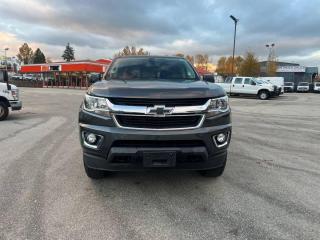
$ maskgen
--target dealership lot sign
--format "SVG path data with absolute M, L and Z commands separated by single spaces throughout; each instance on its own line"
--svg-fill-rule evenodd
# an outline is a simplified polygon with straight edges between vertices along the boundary
M 306 68 L 302 66 L 280 66 L 277 68 L 277 72 L 305 72 L 306 70 Z

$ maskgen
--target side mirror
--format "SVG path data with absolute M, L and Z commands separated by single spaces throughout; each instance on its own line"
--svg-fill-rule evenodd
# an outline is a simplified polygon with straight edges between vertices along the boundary
M 251 82 L 251 85 L 256 85 L 256 82 Z
M 90 77 L 90 83 L 93 84 L 94 83 L 102 80 L 102 74 L 92 74 Z
M 9 81 L 9 79 L 7 71 L 3 71 L 3 76 L 4 82 L 8 83 Z
M 10 90 L 11 90 L 11 85 L 9 84 L 9 80 L 8 73 L 9 72 L 5 71 L 3 73 L 4 82 L 7 83 L 7 89 Z

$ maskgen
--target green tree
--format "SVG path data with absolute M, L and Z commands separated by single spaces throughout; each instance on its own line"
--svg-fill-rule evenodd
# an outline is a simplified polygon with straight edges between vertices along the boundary
M 73 47 L 70 46 L 70 43 L 67 43 L 66 48 L 64 51 L 63 56 L 62 54 L 62 58 L 68 62 L 73 61 L 71 60 L 75 60 L 74 54 L 74 50 Z
M 33 63 L 37 64 L 42 63 L 46 63 L 46 60 L 45 56 L 42 51 L 38 48 L 37 48 L 33 56 Z
M 27 64 L 32 63 L 33 55 L 33 51 L 31 47 L 29 47 L 27 43 L 24 43 L 19 49 L 19 53 L 17 55 L 18 59 L 25 64 Z
M 139 55 L 150 55 L 150 53 L 149 52 L 144 50 L 143 48 L 139 48 L 138 52 L 137 49 L 135 46 L 128 47 L 130 46 L 127 46 L 125 47 L 120 51 L 116 54 L 113 56 L 117 57 L 122 56 Z
M 249 76 L 254 77 L 259 76 L 260 70 L 260 66 L 258 60 L 253 52 L 247 52 L 245 57 L 242 63 L 241 64 L 239 74 L 243 76 Z

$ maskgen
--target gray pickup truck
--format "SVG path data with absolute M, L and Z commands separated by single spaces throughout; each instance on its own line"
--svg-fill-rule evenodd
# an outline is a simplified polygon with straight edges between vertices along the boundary
M 227 156 L 227 150 L 231 137 L 231 114 L 227 96 L 225 92 L 220 86 L 202 79 L 188 61 L 179 57 L 132 56 L 128 57 L 119 57 L 114 60 L 101 80 L 93 84 L 88 90 L 81 105 L 79 115 L 80 140 L 83 150 L 84 167 L 88 177 L 96 179 L 104 177 L 112 172 L 121 171 L 144 170 L 167 170 L 171 169 L 198 170 L 202 175 L 216 177 L 222 175 L 226 164 Z

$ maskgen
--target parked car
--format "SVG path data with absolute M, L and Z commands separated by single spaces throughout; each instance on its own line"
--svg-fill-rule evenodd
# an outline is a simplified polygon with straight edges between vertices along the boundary
M 310 86 L 309 88 L 309 83 L 307 82 L 300 82 L 297 87 L 297 92 L 309 92 Z
M 36 80 L 35 76 L 32 74 L 24 74 L 23 77 L 24 80 L 32 81 Z
M 313 91 L 319 93 L 320 93 L 320 82 L 315 82 L 314 85 Z
M 11 80 L 22 80 L 23 78 L 24 77 L 20 74 L 16 74 L 11 76 Z
M 284 85 L 284 91 L 287 92 L 294 92 L 294 83 L 292 82 L 285 82 Z
M 272 84 L 277 86 L 277 91 L 278 95 L 283 94 L 284 92 L 284 78 L 282 77 L 259 77 L 259 79 L 265 80 Z
M 218 177 L 222 174 L 226 165 L 227 155 L 227 150 L 231 137 L 231 114 L 227 96 L 224 90 L 218 85 L 202 80 L 194 68 L 186 59 L 178 57 L 132 56 L 115 58 L 106 73 L 103 81 L 96 82 L 89 88 L 79 111 L 80 142 L 82 146 L 84 166 L 87 176 L 91 178 L 101 178 L 114 171 L 143 170 L 159 169 L 168 170 L 172 169 L 199 170 L 202 175 L 213 177 Z
M 243 77 L 241 76 L 237 77 L 227 78 L 225 82 L 223 83 L 215 83 L 221 86 L 226 92 L 230 94 L 249 95 L 255 95 L 262 100 L 266 100 L 270 97 L 275 95 L 277 91 L 277 87 L 272 84 L 256 78 L 250 77 Z

